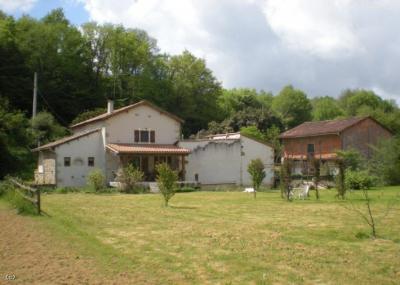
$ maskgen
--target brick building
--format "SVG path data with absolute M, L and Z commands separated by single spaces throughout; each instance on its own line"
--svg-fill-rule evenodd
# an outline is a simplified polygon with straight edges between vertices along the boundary
M 294 174 L 306 174 L 310 171 L 309 160 L 313 157 L 322 161 L 321 175 L 325 175 L 332 174 L 335 170 L 334 162 L 336 158 L 336 150 L 356 149 L 368 159 L 372 157 L 372 152 L 371 145 L 376 145 L 379 140 L 389 138 L 393 135 L 388 129 L 371 117 L 353 117 L 347 119 L 322 121 L 320 122 L 306 122 L 281 134 L 280 137 L 283 147 L 282 159 L 290 159 L 294 161 Z

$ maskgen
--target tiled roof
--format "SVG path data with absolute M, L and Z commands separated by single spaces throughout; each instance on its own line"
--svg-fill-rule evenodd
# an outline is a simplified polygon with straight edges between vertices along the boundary
M 96 128 L 98 129 L 89 130 L 79 133 L 60 139 L 33 149 L 31 150 L 34 152 L 46 149 L 50 149 L 57 146 L 71 141 L 90 134 L 97 132 L 101 130 L 100 128 Z
M 183 124 L 184 120 L 164 110 L 145 100 L 140 101 L 140 102 L 123 107 L 113 111 L 113 112 L 109 113 L 105 113 L 89 119 L 70 126 L 70 128 L 74 128 L 77 127 L 91 123 L 98 121 L 104 120 L 128 110 L 144 105 L 146 105 L 173 119 Z
M 281 134 L 279 137 L 282 138 L 290 138 L 303 137 L 323 135 L 330 134 L 335 134 L 339 133 L 348 128 L 360 122 L 369 117 L 352 117 L 352 118 L 337 120 L 332 120 L 316 122 L 306 122 Z
M 123 144 L 112 143 L 105 145 L 108 149 L 116 153 L 149 154 L 189 154 L 191 151 L 188 149 L 179 147 L 175 145 L 171 145 L 149 144 Z

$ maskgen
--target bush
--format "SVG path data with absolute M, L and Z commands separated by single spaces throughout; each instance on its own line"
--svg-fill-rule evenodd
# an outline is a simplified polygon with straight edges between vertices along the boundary
M 88 183 L 94 190 L 96 192 L 100 191 L 105 185 L 105 177 L 101 170 L 99 169 L 94 169 L 89 173 L 87 177 Z
M 376 179 L 372 176 L 366 171 L 357 171 L 347 170 L 346 173 L 345 177 L 345 181 L 346 187 L 350 189 L 357 190 L 370 189 L 373 185 L 374 187 L 375 181 Z
M 144 173 L 137 168 L 130 164 L 125 167 L 121 169 L 118 170 L 117 177 L 117 181 L 121 183 L 122 187 L 122 191 L 128 193 L 143 193 L 144 190 L 143 187 L 139 187 L 138 188 L 137 183 L 143 181 L 144 175 Z
M 197 191 L 197 189 L 193 187 L 181 187 L 183 188 L 179 188 L 175 191 L 178 193 L 184 193 L 193 192 Z
M 56 193 L 61 194 L 74 193 L 82 191 L 79 188 L 75 187 L 59 187 L 61 188 L 57 188 L 53 191 Z
M 168 164 L 164 163 L 163 163 L 156 165 L 157 177 L 157 181 L 160 191 L 164 198 L 165 204 L 165 206 L 168 206 L 168 203 L 170 199 L 174 196 L 176 189 L 176 183 L 178 179 L 178 174 L 170 168 Z
M 1 188 L 3 188 L 3 193 L 2 198 L 12 205 L 15 209 L 17 209 L 18 214 L 24 214 L 35 215 L 37 214 L 37 210 L 35 206 L 29 201 L 24 198 L 21 194 L 16 191 L 14 187 L 6 182 L 3 182 Z
M 252 178 L 252 182 L 254 190 L 254 198 L 256 198 L 256 192 L 258 191 L 261 184 L 266 175 L 265 171 L 264 170 L 264 166 L 263 162 L 259 159 L 252 159 L 248 166 L 248 172 Z

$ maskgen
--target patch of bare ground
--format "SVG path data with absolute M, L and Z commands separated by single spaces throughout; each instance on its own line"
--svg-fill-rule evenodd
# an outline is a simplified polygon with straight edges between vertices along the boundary
M 94 261 L 88 257 L 84 257 L 80 255 L 69 246 L 67 242 L 55 238 L 46 230 L 42 227 L 37 219 L 32 217 L 18 215 L 12 210 L 2 206 L 0 209 L 0 284 L 114 284 L 142 284 L 147 282 L 144 280 L 131 280 L 128 275 L 122 273 L 112 276 L 108 276 L 98 268 Z M 6 280 L 12 279 L 15 275 L 15 280 Z

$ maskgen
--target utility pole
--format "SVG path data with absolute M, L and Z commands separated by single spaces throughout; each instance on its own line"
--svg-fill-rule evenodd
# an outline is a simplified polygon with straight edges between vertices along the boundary
M 33 120 L 36 116 L 37 110 L 37 72 L 34 72 L 34 81 L 33 98 L 33 105 L 32 114 L 32 118 Z

